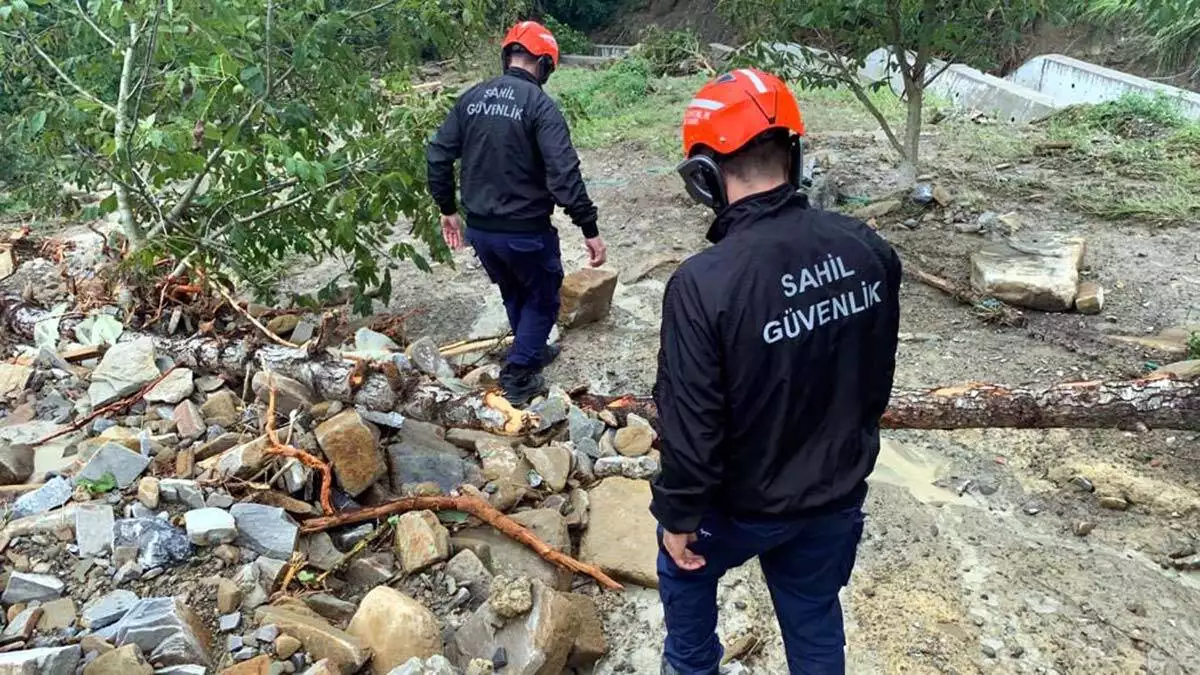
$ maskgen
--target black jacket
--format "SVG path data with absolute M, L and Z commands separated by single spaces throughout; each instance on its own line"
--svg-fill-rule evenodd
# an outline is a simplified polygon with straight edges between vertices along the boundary
M 665 291 L 657 381 L 654 392 L 661 430 L 663 468 L 653 487 L 653 513 L 668 532 L 694 532 L 704 514 L 714 511 L 735 517 L 772 518 L 816 514 L 850 504 L 863 496 L 879 451 L 879 422 L 891 394 L 898 337 L 900 260 L 889 245 L 862 222 L 833 213 L 808 208 L 806 199 L 787 186 L 737 202 L 721 212 L 707 235 L 716 245 L 690 258 L 674 273 Z
M 462 158 L 462 199 L 468 225 L 481 230 L 520 232 L 548 230 L 555 205 L 560 205 L 588 239 L 597 235 L 597 211 L 587 193 L 565 119 L 553 100 L 544 92 L 534 76 L 518 68 L 509 68 L 502 76 L 477 85 L 462 94 L 427 149 L 429 191 L 444 215 L 456 214 L 454 161 Z

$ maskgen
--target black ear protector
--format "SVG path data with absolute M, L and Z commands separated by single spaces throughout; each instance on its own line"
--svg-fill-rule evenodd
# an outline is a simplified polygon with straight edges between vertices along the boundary
M 702 152 L 678 165 L 677 171 L 684 182 L 687 192 L 695 201 L 719 212 L 728 205 L 726 183 L 717 160 L 709 154 Z M 798 192 L 804 186 L 803 172 L 804 168 L 802 137 L 792 134 L 789 140 L 789 158 L 788 181 Z
M 555 69 L 554 61 L 552 57 L 547 55 L 537 57 L 538 69 L 537 77 L 540 84 L 545 84 Z M 517 44 L 512 44 L 502 49 L 502 72 L 506 70 L 510 67 L 512 52 L 516 48 L 521 46 Z

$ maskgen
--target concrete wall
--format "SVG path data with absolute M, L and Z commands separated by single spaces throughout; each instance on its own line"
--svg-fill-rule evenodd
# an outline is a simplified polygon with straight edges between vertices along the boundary
M 1051 54 L 1033 57 L 1009 76 L 1016 84 L 1032 89 L 1050 97 L 1059 106 L 1086 103 L 1095 104 L 1115 99 L 1126 93 L 1160 94 L 1176 100 L 1184 114 L 1200 120 L 1200 94 L 1188 91 L 1062 55 Z

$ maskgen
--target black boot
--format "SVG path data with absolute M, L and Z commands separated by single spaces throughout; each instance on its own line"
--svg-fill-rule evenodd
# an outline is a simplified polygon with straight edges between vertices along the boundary
M 505 397 L 514 407 L 520 407 L 526 405 L 530 400 L 546 391 L 544 379 L 540 373 L 540 369 L 515 366 L 508 364 L 501 371 L 499 382 Z
M 542 368 L 547 367 L 557 359 L 561 352 L 561 346 L 548 344 L 544 346 L 540 355 L 539 364 Z M 506 360 L 511 351 L 511 347 L 499 355 L 499 359 L 502 361 Z

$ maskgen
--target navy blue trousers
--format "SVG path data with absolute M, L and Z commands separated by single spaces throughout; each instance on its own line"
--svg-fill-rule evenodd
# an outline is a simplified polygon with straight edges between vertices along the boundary
M 492 282 L 498 285 L 514 337 L 507 359 L 510 365 L 523 368 L 535 368 L 541 365 L 544 349 L 558 314 L 560 303 L 559 293 L 563 278 L 563 271 L 558 233 L 554 228 L 540 233 L 505 233 L 485 231 L 467 227 L 467 239 Z
M 705 517 L 691 549 L 706 558 L 707 564 L 698 571 L 682 571 L 662 548 L 662 527 L 659 531 L 660 549 L 657 568 L 667 631 L 663 657 L 681 675 L 716 675 L 724 652 L 717 635 L 717 584 L 724 573 L 758 555 L 778 618 L 791 674 L 843 674 L 845 669 L 843 618 L 838 593 L 850 578 L 863 528 L 862 504 L 826 515 L 786 521 L 750 521 L 719 516 Z

